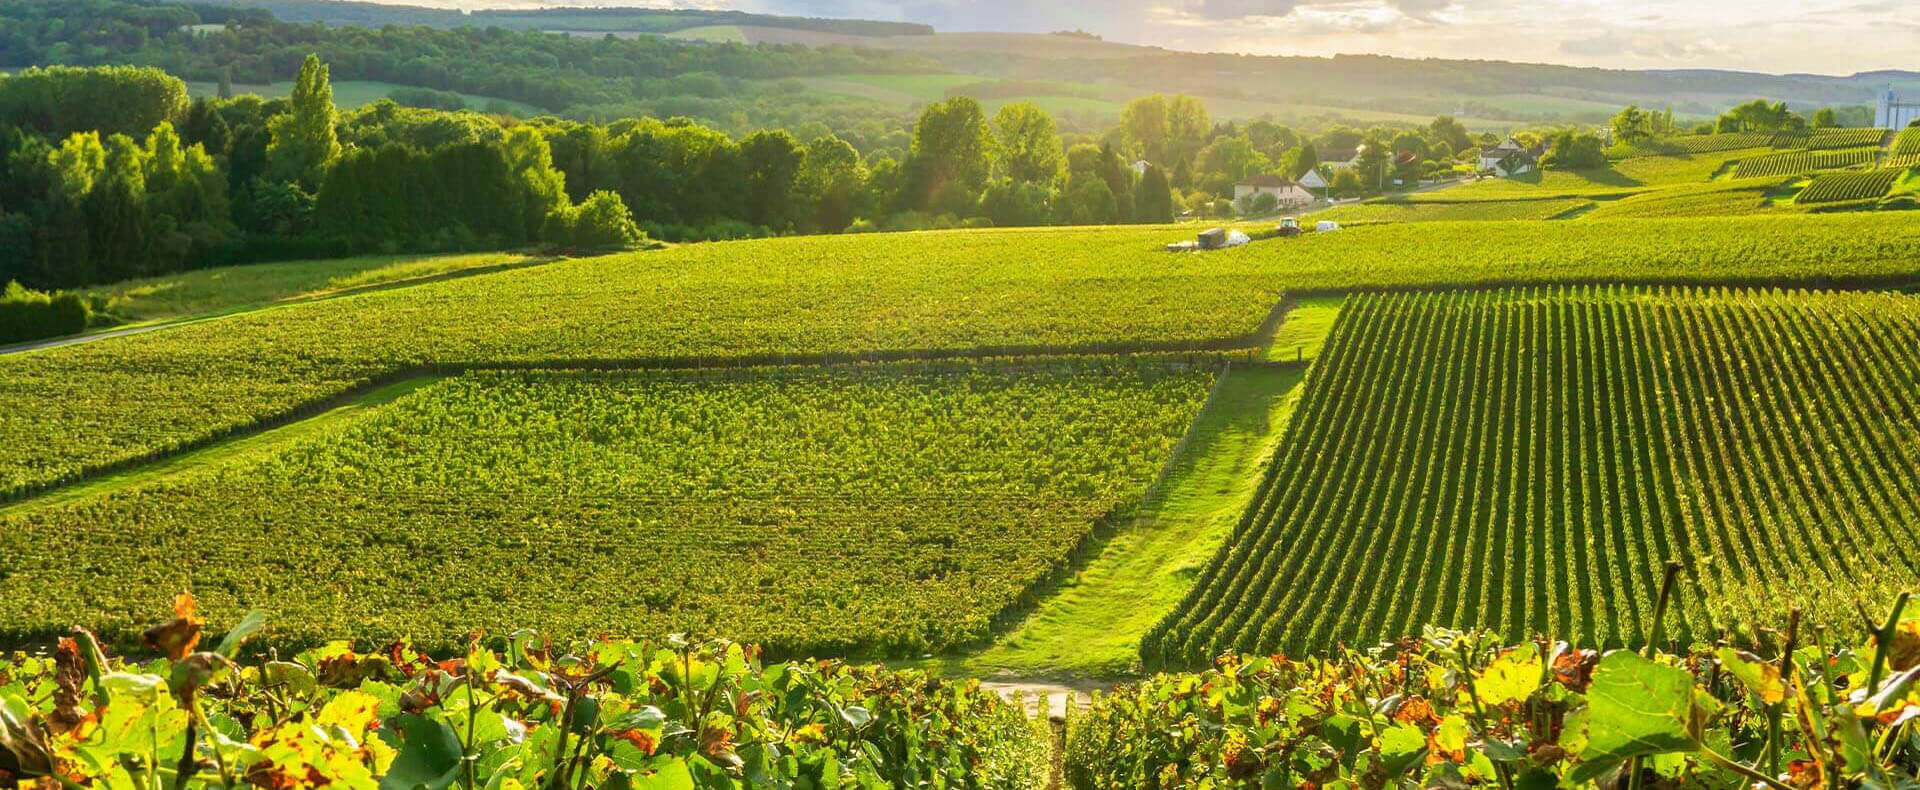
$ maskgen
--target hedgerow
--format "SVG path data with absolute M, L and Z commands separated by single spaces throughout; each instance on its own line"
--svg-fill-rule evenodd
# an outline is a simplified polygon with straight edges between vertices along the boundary
M 694 631 L 753 641 L 780 654 L 914 654 L 982 640 L 1107 519 L 1121 518 L 1151 483 L 1205 400 L 1215 369 L 1207 360 L 1145 359 L 888 365 L 668 373 L 505 373 L 462 376 L 419 390 L 342 431 L 240 463 L 76 504 L 1 517 L 0 641 L 51 635 L 70 622 L 96 623 L 110 639 L 125 640 L 141 613 L 164 604 L 164 591 L 189 584 L 214 614 L 235 616 L 243 605 L 269 608 L 282 644 L 409 635 L 430 648 L 458 642 L 468 628 L 534 627 L 564 637 Z
M 1909 440 L 1920 427 L 1920 397 L 1909 372 L 1920 368 L 1920 300 L 1898 295 L 1699 289 L 1582 288 L 1439 294 L 1363 295 L 1348 298 L 1258 495 L 1228 542 L 1198 576 L 1189 596 L 1142 643 L 1148 664 L 1193 665 L 1225 651 L 1319 650 L 1392 638 L 1423 623 L 1494 630 L 1510 639 L 1546 632 L 1607 646 L 1644 644 L 1657 581 L 1646 570 L 1674 557 L 1689 559 L 1688 600 L 1672 627 L 1683 638 L 1745 629 L 1791 601 L 1830 613 L 1846 604 L 1833 592 L 1890 592 L 1920 580 L 1909 558 L 1920 554 L 1920 449 Z
M 435 657 L 401 641 L 364 654 L 340 643 L 286 656 L 251 652 L 243 640 L 259 619 L 241 621 L 215 646 L 189 597 L 181 597 L 175 619 L 147 631 L 148 661 L 106 657 L 89 631 L 76 629 L 47 657 L 16 654 L 0 662 L 0 784 L 11 786 L 115 787 L 208 790 L 240 788 L 440 788 L 444 790 L 610 788 L 682 789 L 940 787 L 974 790 L 1041 790 L 1051 772 L 1045 735 L 1020 707 L 980 688 L 977 681 L 947 681 L 923 672 L 815 661 L 769 665 L 754 646 L 671 637 L 647 642 L 608 640 L 556 644 L 527 631 L 489 635 Z

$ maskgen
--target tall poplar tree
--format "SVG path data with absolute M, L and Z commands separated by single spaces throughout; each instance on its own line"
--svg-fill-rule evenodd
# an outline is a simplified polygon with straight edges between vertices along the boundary
M 287 114 L 273 118 L 269 125 L 272 137 L 268 147 L 269 174 L 279 181 L 295 183 L 309 193 L 316 192 L 324 180 L 327 170 L 342 154 L 335 127 L 336 114 L 328 69 L 315 55 L 309 53 L 299 73 L 290 99 L 291 109 Z

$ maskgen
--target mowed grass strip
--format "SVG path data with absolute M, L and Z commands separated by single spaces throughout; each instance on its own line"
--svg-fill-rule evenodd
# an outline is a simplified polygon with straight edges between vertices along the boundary
M 1854 596 L 1878 600 L 1920 581 L 1920 447 L 1911 440 L 1920 430 L 1920 300 L 1900 295 L 1706 289 L 1636 289 L 1583 287 L 1472 293 L 1351 296 L 1257 497 L 1235 534 L 1202 573 L 1191 595 L 1142 644 L 1149 664 L 1198 665 L 1225 651 L 1298 653 L 1372 644 L 1426 624 L 1491 629 L 1512 640 L 1539 633 L 1614 647 L 1646 641 L 1663 562 L 1684 561 L 1687 579 L 1667 632 L 1682 642 L 1732 633 L 1744 637 L 1791 605 L 1805 606 L 1826 622 L 1848 622 Z
M 999 230 L 802 238 L 715 244 L 567 262 L 320 301 L 64 348 L 0 357 L 0 497 L 81 479 L 100 470 L 204 443 L 412 370 L 507 365 L 719 364 L 898 351 L 974 354 L 999 348 L 1097 350 L 1258 345 L 1257 331 L 1286 292 L 1600 281 L 1675 283 L 1883 283 L 1920 275 L 1920 223 L 1892 213 L 1824 217 L 1684 219 L 1622 222 L 1435 222 L 1370 226 L 1206 254 L 1169 255 L 1160 246 L 1192 235 L 1193 228 Z
M 1217 371 L 1207 360 L 1152 358 L 876 365 L 674 373 L 522 373 L 465 375 L 413 392 L 338 434 L 306 438 L 281 451 L 69 503 L 0 516 L 0 642 L 52 636 L 77 621 L 101 625 L 110 638 L 128 643 L 175 592 L 195 592 L 208 616 L 231 622 L 250 607 L 264 608 L 280 643 L 407 638 L 453 648 L 475 627 L 499 635 L 527 626 L 557 637 L 690 632 L 747 640 L 790 654 L 914 654 L 984 640 L 996 619 L 1057 568 L 1103 518 L 1123 516 L 1141 497 L 1199 411 Z

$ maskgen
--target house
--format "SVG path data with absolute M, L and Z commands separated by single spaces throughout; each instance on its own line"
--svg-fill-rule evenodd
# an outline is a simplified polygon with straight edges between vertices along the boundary
M 1298 179 L 1298 183 L 1302 186 L 1310 190 L 1318 190 L 1323 191 L 1330 187 L 1329 182 L 1319 173 L 1317 169 L 1311 169 Z
M 1131 168 L 1136 177 L 1143 177 L 1147 171 L 1153 167 L 1152 164 L 1143 159 L 1132 163 Z
M 1308 205 L 1314 201 L 1315 197 L 1304 185 L 1278 175 L 1264 174 L 1251 177 L 1235 184 L 1234 191 L 1234 200 L 1237 205 L 1245 205 L 1242 201 L 1252 201 L 1262 194 L 1272 195 L 1279 207 Z
M 1510 136 L 1501 144 L 1481 151 L 1478 168 L 1483 172 L 1490 172 L 1501 177 L 1510 177 L 1527 173 L 1538 169 L 1540 159 L 1545 153 L 1545 145 L 1528 148 Z

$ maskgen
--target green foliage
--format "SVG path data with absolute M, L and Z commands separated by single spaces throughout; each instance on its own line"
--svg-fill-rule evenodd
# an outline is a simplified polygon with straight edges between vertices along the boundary
M 1607 652 L 1544 639 L 1503 647 L 1486 635 L 1435 629 L 1366 651 L 1342 650 L 1313 658 L 1225 656 L 1199 674 L 1158 675 L 1096 698 L 1088 710 L 1070 717 L 1065 747 L 1065 777 L 1072 790 L 1322 787 L 1500 787 L 1593 790 L 1626 787 L 1893 787 L 1920 768 L 1920 753 L 1901 743 L 1906 723 L 1920 715 L 1920 694 L 1905 681 L 1872 677 L 1873 656 L 1891 653 L 1900 642 L 1809 649 L 1804 623 L 1792 661 L 1708 648 L 1680 655 Z M 1897 631 L 1920 635 L 1920 619 L 1907 619 Z
M 1874 559 L 1920 550 L 1910 529 L 1919 459 L 1898 444 L 1905 406 L 1911 390 L 1886 372 L 1911 369 L 1916 350 L 1888 339 L 1920 329 L 1920 311 L 1907 296 L 1774 291 L 1573 289 L 1350 297 L 1303 394 L 1294 430 L 1276 453 L 1263 496 L 1198 580 L 1188 600 L 1142 645 L 1147 661 L 1194 666 L 1225 650 L 1298 652 L 1386 639 L 1420 623 L 1494 629 L 1509 638 L 1544 632 L 1611 646 L 1644 644 L 1659 579 L 1647 570 L 1670 558 L 1689 562 L 1687 606 L 1669 615 L 1679 639 L 1748 629 L 1789 602 L 1833 612 L 1832 584 L 1865 594 L 1888 593 L 1920 578 Z
M 617 193 L 598 190 L 577 206 L 560 206 L 549 215 L 541 237 L 549 243 L 569 251 L 582 252 L 607 252 L 634 248 L 646 240 L 646 235 L 635 222 L 630 212 Z
M 1164 170 L 1157 166 L 1149 166 L 1142 175 L 1139 182 L 1134 188 L 1134 204 L 1132 216 L 1133 221 L 1147 223 L 1167 223 L 1172 221 L 1174 216 L 1172 190 Z
M 128 66 L 85 68 L 51 66 L 44 68 L 30 68 L 0 80 L 0 126 L 10 125 L 30 129 L 56 139 L 88 131 L 104 134 L 144 135 L 162 123 L 181 120 L 189 105 L 185 83 L 157 68 Z
M 328 67 L 315 55 L 309 53 L 297 76 L 288 114 L 275 117 L 270 124 L 272 140 L 267 149 L 270 175 L 280 181 L 296 183 L 309 192 L 317 192 L 326 178 L 328 170 L 343 152 L 335 131 L 335 109 Z
M 1001 165 L 1007 177 L 1017 184 L 1032 184 L 1050 188 L 1065 175 L 1065 156 L 1058 130 L 1053 118 L 1031 102 L 1008 103 L 996 113 L 993 124 Z
M 28 289 L 15 282 L 8 282 L 4 290 L 0 292 L 0 344 L 7 344 L 77 333 L 86 330 L 91 318 L 91 308 L 79 294 L 71 293 L 50 294 Z
M 1608 160 L 1603 143 L 1596 137 L 1589 134 L 1578 134 L 1571 132 L 1561 132 L 1551 138 L 1548 151 L 1541 161 L 1542 168 L 1561 170 L 1588 170 L 1607 167 Z
M 1871 166 L 1877 161 L 1880 151 L 1876 148 L 1856 148 L 1830 151 L 1797 151 L 1763 156 L 1741 160 L 1735 174 L 1738 179 L 1802 175 L 1824 170 L 1836 170 L 1864 165 Z
M 1802 204 L 1815 204 L 1862 200 L 1884 197 L 1908 174 L 1909 170 L 1890 168 L 1859 173 L 1832 173 L 1817 176 L 1803 188 L 1795 200 Z
M 61 778 L 78 784 L 210 790 L 248 784 L 293 787 L 311 784 L 354 790 L 401 787 L 443 789 L 605 787 L 720 790 L 775 787 L 855 788 L 932 786 L 981 790 L 1042 790 L 1050 772 L 1046 742 L 1016 702 L 1003 701 L 974 682 L 948 681 L 919 671 L 857 666 L 828 661 L 767 664 L 756 647 L 671 637 L 654 642 L 610 641 L 553 644 L 526 630 L 474 643 L 440 661 L 403 642 L 369 654 L 341 642 L 283 658 L 243 656 L 245 632 L 237 627 L 217 649 L 201 640 L 205 625 L 183 595 L 175 619 L 152 630 L 161 657 L 142 662 L 102 656 L 90 633 L 77 629 L 52 658 L 16 655 L 0 665 L 0 770 L 24 784 Z
M 740 143 L 745 173 L 746 208 L 745 217 L 749 222 L 777 230 L 789 229 L 799 221 L 801 209 L 796 203 L 798 182 L 804 166 L 807 149 L 784 130 L 755 132 Z
M 920 653 L 985 640 L 996 618 L 1057 569 L 1100 521 L 1131 506 L 1155 476 L 1203 402 L 1213 377 L 1210 367 L 1150 358 L 1058 362 L 900 365 L 693 373 L 541 373 L 468 375 L 420 391 L 345 430 L 204 475 L 119 492 L 105 499 L 0 518 L 0 551 L 10 558 L 0 593 L 24 604 L 0 620 L 0 638 L 48 633 L 77 618 L 110 626 L 159 603 L 161 591 L 128 584 L 112 597 L 80 596 L 40 574 L 76 560 L 53 535 L 110 528 L 126 538 L 88 543 L 84 561 L 127 579 L 165 573 L 169 559 L 114 548 L 156 542 L 191 548 L 194 587 L 218 610 L 254 604 L 274 610 L 282 637 L 296 642 L 342 635 L 377 641 L 402 632 L 432 644 L 457 644 L 470 627 L 504 632 L 522 622 L 568 636 L 695 630 L 754 640 L 781 654 Z M 333 579 L 341 595 L 311 596 L 304 582 L 320 573 Z M 281 545 L 285 564 L 242 561 L 266 545 Z
M 913 135 L 910 190 L 914 208 L 925 210 L 966 210 L 985 186 L 993 168 L 994 139 L 980 104 L 970 97 L 955 97 L 931 105 L 922 113 Z

